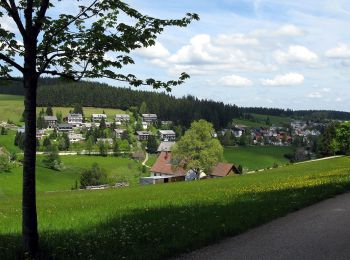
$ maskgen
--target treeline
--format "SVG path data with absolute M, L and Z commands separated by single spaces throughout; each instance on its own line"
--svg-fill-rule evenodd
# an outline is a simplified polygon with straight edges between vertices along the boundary
M 329 119 L 350 120 L 350 113 L 346 112 L 332 111 L 297 111 L 273 108 L 255 107 L 257 108 L 250 107 L 246 108 L 214 101 L 210 100 L 200 100 L 192 96 L 177 98 L 166 93 L 159 93 L 147 91 L 140 91 L 136 89 L 112 87 L 106 84 L 94 82 L 74 82 L 57 79 L 41 79 L 39 86 L 37 106 L 73 106 L 77 104 L 90 107 L 117 108 L 125 110 L 134 107 L 140 107 L 142 102 L 146 102 L 149 113 L 156 113 L 161 120 L 170 120 L 187 128 L 189 127 L 192 121 L 202 119 L 212 122 L 215 128 L 223 128 L 228 126 L 233 121 L 231 119 L 244 118 L 251 113 L 275 116 L 285 116 L 315 120 L 320 119 Z M 0 82 L 0 93 L 9 94 L 23 95 L 23 88 L 20 82 L 10 83 L 12 84 Z

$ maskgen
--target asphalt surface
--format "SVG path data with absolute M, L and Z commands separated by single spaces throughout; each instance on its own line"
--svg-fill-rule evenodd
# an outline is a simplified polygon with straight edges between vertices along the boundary
M 300 210 L 251 230 L 243 234 L 227 239 L 217 244 L 212 245 L 183 256 L 177 259 L 266 259 L 297 259 L 295 260 L 310 259 L 318 260 L 327 259 L 337 260 L 340 259 L 350 259 L 350 193 L 346 193 Z

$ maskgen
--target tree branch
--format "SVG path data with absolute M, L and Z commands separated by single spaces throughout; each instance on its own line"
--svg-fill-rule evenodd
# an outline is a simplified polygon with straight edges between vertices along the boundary
M 14 0 L 9 0 L 10 4 L 5 0 L 1 0 L 1 2 L 4 8 L 10 15 L 16 24 L 23 38 L 27 37 L 26 36 L 26 32 L 24 27 L 19 16 L 16 4 L 15 4 Z
M 34 30 L 36 34 L 38 34 L 42 26 L 44 17 L 45 17 L 46 12 L 49 6 L 49 0 L 41 0 L 39 12 L 38 10 L 37 15 L 35 21 Z
M 22 66 L 21 66 L 11 59 L 5 55 L 0 53 L 0 60 L 2 60 L 14 67 L 18 70 L 23 73 L 23 69 L 24 70 Z

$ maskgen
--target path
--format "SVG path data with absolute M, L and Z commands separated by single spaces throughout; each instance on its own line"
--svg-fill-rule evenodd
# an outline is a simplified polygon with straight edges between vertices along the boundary
M 146 153 L 145 158 L 143 162 L 142 161 L 142 165 L 147 167 L 148 168 L 152 168 L 147 165 L 146 164 L 149 158 L 149 156 L 147 152 Z
M 341 260 L 350 259 L 350 192 L 324 201 L 298 211 L 237 236 L 225 240 L 220 243 L 195 251 L 177 259 L 266 259 L 296 259 L 300 260 L 309 259 L 315 259 L 319 260 L 328 259 L 334 259 Z

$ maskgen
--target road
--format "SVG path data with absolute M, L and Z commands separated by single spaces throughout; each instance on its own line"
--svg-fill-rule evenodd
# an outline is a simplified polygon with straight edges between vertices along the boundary
M 272 260 L 277 259 L 298 259 L 296 260 L 311 259 L 319 260 L 328 259 L 350 259 L 350 193 L 346 193 L 305 208 L 240 235 L 225 240 L 217 244 L 212 245 L 178 258 L 179 259 L 267 259 Z

